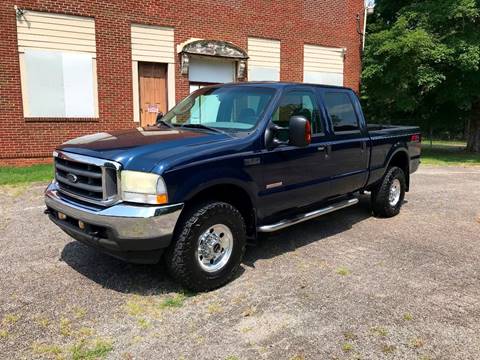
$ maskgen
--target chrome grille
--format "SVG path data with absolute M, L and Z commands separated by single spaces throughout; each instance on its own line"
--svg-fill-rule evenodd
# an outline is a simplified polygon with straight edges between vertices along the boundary
M 90 157 L 62 152 L 54 152 L 55 164 L 55 176 L 60 192 L 77 199 L 102 205 L 108 205 L 119 200 L 119 173 L 120 165 L 114 162 Z

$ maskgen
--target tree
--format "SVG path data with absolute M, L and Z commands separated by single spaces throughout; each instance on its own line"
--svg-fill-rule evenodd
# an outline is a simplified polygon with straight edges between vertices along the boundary
M 369 25 L 364 60 L 362 88 L 362 97 L 367 113 L 374 121 L 407 122 L 420 125 L 424 129 L 448 129 L 455 132 L 462 132 L 467 122 L 469 126 L 467 147 L 469 151 L 480 152 L 480 0 L 377 0 L 374 16 Z

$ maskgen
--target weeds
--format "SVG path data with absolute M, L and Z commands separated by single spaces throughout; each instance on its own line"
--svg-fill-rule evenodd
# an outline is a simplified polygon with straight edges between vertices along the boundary
M 340 267 L 336 269 L 336 273 L 339 275 L 343 276 L 347 276 L 351 274 L 351 272 L 348 268 L 344 267 Z
M 90 343 L 84 340 L 83 340 L 78 343 L 71 348 L 71 354 L 73 360 L 87 360 L 102 359 L 106 357 L 113 349 L 112 342 L 107 340 L 102 339 L 98 339 Z

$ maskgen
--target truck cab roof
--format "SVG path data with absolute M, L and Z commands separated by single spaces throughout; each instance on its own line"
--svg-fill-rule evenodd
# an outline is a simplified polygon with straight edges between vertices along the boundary
M 274 81 L 255 81 L 251 82 L 244 82 L 230 83 L 211 85 L 205 87 L 212 87 L 212 88 L 216 87 L 247 86 L 245 87 L 252 86 L 263 86 L 277 89 L 281 89 L 291 87 L 303 86 L 322 88 L 339 89 L 353 91 L 353 89 L 347 87 L 332 85 L 328 85 L 308 83 L 296 82 Z

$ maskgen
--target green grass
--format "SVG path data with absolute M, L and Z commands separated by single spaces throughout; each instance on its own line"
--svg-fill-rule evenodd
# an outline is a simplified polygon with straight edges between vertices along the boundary
M 72 360 L 89 360 L 102 359 L 106 357 L 113 349 L 111 341 L 99 339 L 94 342 L 90 344 L 84 341 L 82 341 L 74 346 L 71 350 Z
M 184 293 L 180 293 L 170 297 L 164 299 L 160 305 L 160 308 L 178 308 L 183 306 L 184 302 L 187 297 Z
M 422 164 L 431 165 L 446 166 L 450 165 L 465 166 L 480 165 L 480 154 L 469 153 L 465 151 L 466 145 L 464 142 L 454 141 L 433 141 L 431 147 L 429 139 L 422 142 L 422 151 L 421 158 Z
M 39 165 L 34 165 L 26 167 L 0 167 L 0 185 L 14 185 L 25 184 L 33 182 L 43 182 L 51 180 L 53 177 L 53 168 L 52 164 L 41 164 Z

